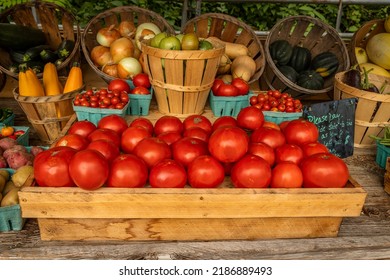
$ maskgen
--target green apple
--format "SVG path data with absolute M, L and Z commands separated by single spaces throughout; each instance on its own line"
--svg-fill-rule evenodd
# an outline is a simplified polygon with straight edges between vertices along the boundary
M 208 50 L 213 49 L 213 46 L 209 41 L 205 40 L 201 40 L 199 43 L 199 50 Z
M 168 36 L 166 32 L 162 32 L 158 34 L 153 37 L 150 42 L 150 46 L 153 47 L 158 48 L 161 41 L 163 39 Z
M 164 38 L 160 41 L 159 47 L 160 49 L 171 50 L 180 50 L 181 48 L 180 40 L 177 37 L 173 36 L 168 36 Z
M 176 36 L 180 41 L 182 44 L 182 41 L 184 34 L 177 34 Z

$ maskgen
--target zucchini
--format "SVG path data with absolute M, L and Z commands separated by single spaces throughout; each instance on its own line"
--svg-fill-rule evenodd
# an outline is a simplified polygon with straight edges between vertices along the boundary
M 10 49 L 9 54 L 12 61 L 16 63 L 22 63 L 24 62 L 23 58 L 24 56 L 24 52 L 17 51 Z
M 58 54 L 53 51 L 46 49 L 45 49 L 40 52 L 40 58 L 41 58 L 43 62 L 47 63 L 50 62 L 55 62 L 58 58 Z
M 41 51 L 45 50 L 49 50 L 50 48 L 50 46 L 46 45 L 37 45 L 39 46 L 32 47 L 27 50 L 24 55 L 23 60 L 25 62 L 32 61 L 30 60 L 35 60 L 38 58 L 39 58 Z
M 46 42 L 45 34 L 39 29 L 31 27 L 26 26 L 7 23 L 0 23 L 0 47 L 9 48 L 15 50 L 24 51 L 34 46 L 45 44 Z
M 57 53 L 59 58 L 64 59 L 68 57 L 70 55 L 74 48 L 75 44 L 73 40 L 69 40 L 65 39 L 66 40 L 63 40 L 57 49 Z

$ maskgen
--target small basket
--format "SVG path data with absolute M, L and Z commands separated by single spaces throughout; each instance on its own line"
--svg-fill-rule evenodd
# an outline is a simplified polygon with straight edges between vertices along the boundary
M 377 147 L 376 158 L 376 163 L 382 168 L 386 168 L 386 166 L 387 158 L 390 157 L 390 147 L 385 146 L 383 145 L 378 142 L 376 143 Z
M 73 98 L 86 86 L 84 86 L 79 89 L 68 93 L 51 96 L 36 97 L 22 96 L 19 95 L 19 87 L 15 88 L 13 92 L 15 100 L 18 102 L 40 139 L 45 145 L 49 145 L 55 142 L 58 138 L 64 134 L 64 129 L 68 129 L 69 122 L 73 122 L 72 116 L 74 115 L 73 104 Z M 61 77 L 60 80 L 63 84 L 66 79 Z
M 14 124 L 15 115 L 13 112 L 12 114 L 1 122 L 0 123 L 0 127 L 4 125 L 7 126 L 13 126 Z
M 87 120 L 95 124 L 96 125 L 98 124 L 99 120 L 106 116 L 111 115 L 118 115 L 122 117 L 125 117 L 127 109 L 129 105 L 129 101 L 123 109 L 110 109 L 94 108 L 82 106 L 74 106 L 73 104 L 73 108 L 76 114 L 79 121 L 83 120 Z
M 21 209 L 20 205 L 14 205 L 10 206 L 0 207 L 0 232 L 14 231 L 18 231 L 22 229 L 26 220 L 22 218 L 21 213 Z
M 214 116 L 218 117 L 223 116 L 229 116 L 236 117 L 241 110 L 242 109 L 249 106 L 249 100 L 248 95 L 234 96 L 235 97 L 216 96 L 212 93 L 214 92 L 210 92 L 210 98 L 209 100 L 212 111 L 214 115 Z
M 57 68 L 58 74 L 66 77 L 75 61 L 79 61 L 80 57 L 80 50 L 81 34 L 80 29 L 73 14 L 66 10 L 62 7 L 52 3 L 36 1 L 32 1 L 24 4 L 18 4 L 3 12 L 0 16 L 0 22 L 6 22 L 33 27 L 41 30 L 45 33 L 47 44 L 55 51 L 64 39 L 73 40 L 75 43 L 73 50 L 70 54 Z M 6 74 L 18 80 L 18 74 L 8 70 L 12 63 L 8 50 L 0 48 L 0 69 Z M 42 78 L 43 73 L 37 74 L 38 78 Z
M 149 110 L 151 101 L 152 99 L 153 91 L 151 88 L 151 93 L 149 94 L 144 95 L 140 94 L 128 94 L 129 98 L 129 105 L 126 112 L 127 115 L 132 115 L 145 116 L 149 114 Z
M 123 21 L 127 20 L 133 22 L 136 26 L 142 23 L 151 22 L 157 25 L 161 31 L 170 34 L 175 34 L 175 30 L 169 24 L 165 19 L 153 11 L 135 6 L 122 6 L 107 10 L 97 15 L 89 21 L 83 32 L 81 40 L 81 45 L 84 56 L 90 66 L 104 81 L 108 83 L 116 77 L 114 77 L 106 74 L 97 67 L 90 58 L 90 53 L 95 46 L 99 45 L 96 39 L 96 35 L 100 28 L 109 26 L 113 24 L 117 26 Z
M 368 41 L 374 36 L 380 33 L 385 33 L 386 31 L 384 25 L 385 20 L 383 19 L 376 19 L 367 22 L 359 28 L 359 30 L 355 32 L 349 44 L 349 54 L 351 62 L 351 65 L 355 65 L 358 64 L 357 58 L 356 57 L 355 48 L 358 47 L 365 49 Z
M 290 113 L 284 112 L 283 112 L 263 111 L 264 117 L 266 121 L 273 122 L 277 124 L 279 124 L 285 121 L 289 121 L 301 118 L 303 114 L 303 112 Z
M 382 137 L 383 133 L 383 127 L 390 125 L 390 94 L 379 94 L 357 89 L 348 85 L 343 82 L 344 78 L 345 72 L 335 74 L 334 93 L 335 100 L 350 98 L 357 98 L 358 100 L 355 116 L 354 147 L 371 147 L 375 146 L 375 140 L 369 136 L 372 135 Z M 379 88 L 381 88 L 386 82 L 387 84 L 384 89 L 384 93 L 390 92 L 390 78 L 385 77 L 373 74 L 368 74 L 370 82 Z
M 150 47 L 148 42 L 142 42 L 142 51 L 144 58 L 145 67 L 154 91 L 159 111 L 163 114 L 174 115 L 181 115 L 202 114 L 215 78 L 220 60 L 225 51 L 225 47 L 221 45 L 215 45 L 213 49 L 207 50 L 167 50 Z
M 261 86 L 264 90 L 267 87 L 271 89 L 277 89 L 283 92 L 289 93 L 294 97 L 305 95 L 315 95 L 325 93 L 329 95 L 332 93 L 334 84 L 334 76 L 330 76 L 324 79 L 324 87 L 320 90 L 312 90 L 301 87 L 291 81 L 280 72 L 272 59 L 269 48 L 272 43 L 277 40 L 286 40 L 292 45 L 299 45 L 310 50 L 312 58 L 323 52 L 329 51 L 335 54 L 339 61 L 339 66 L 336 72 L 344 71 L 350 68 L 350 62 L 347 48 L 336 30 L 330 26 L 319 20 L 308 16 L 291 16 L 276 23 L 267 36 L 264 46 L 267 61 L 265 70 L 261 80 Z
M 27 146 L 29 145 L 29 137 L 30 127 L 24 126 L 14 126 L 13 125 L 14 131 L 23 130 L 24 132 L 25 133 L 21 135 L 16 139 L 18 144 L 20 145 Z
M 236 18 L 222 13 L 206 13 L 189 20 L 183 28 L 181 32 L 184 33 L 194 32 L 199 36 L 197 37 L 206 38 L 212 36 L 217 37 L 226 42 L 239 43 L 244 45 L 248 48 L 252 58 L 256 61 L 256 69 L 255 73 L 248 82 L 251 83 L 258 80 L 263 73 L 266 63 L 264 50 L 259 38 L 250 26 Z

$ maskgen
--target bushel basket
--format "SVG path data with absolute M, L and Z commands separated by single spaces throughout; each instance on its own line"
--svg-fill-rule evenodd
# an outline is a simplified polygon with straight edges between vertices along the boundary
M 335 100 L 350 98 L 357 98 L 358 100 L 355 115 L 354 146 L 359 147 L 374 147 L 376 144 L 376 140 L 370 137 L 370 135 L 382 137 L 383 133 L 383 128 L 390 125 L 390 78 L 385 77 L 373 74 L 368 74 L 369 81 L 377 87 L 378 89 L 383 87 L 383 94 L 380 94 L 358 89 L 350 86 L 344 83 L 344 78 L 345 72 L 336 73 L 334 87 L 334 94 Z
M 175 34 L 175 31 L 163 17 L 152 11 L 135 6 L 121 6 L 102 12 L 90 20 L 84 30 L 81 41 L 82 50 L 87 61 L 90 66 L 104 81 L 108 83 L 116 77 L 107 74 L 95 65 L 91 58 L 91 52 L 94 47 L 99 45 L 96 39 L 96 35 L 101 28 L 108 27 L 112 25 L 118 26 L 123 21 L 133 22 L 136 28 L 140 24 L 150 22 L 158 26 L 161 31 L 170 34 Z
M 62 76 L 67 76 L 74 62 L 80 60 L 80 50 L 81 34 L 80 29 L 73 14 L 66 10 L 62 7 L 52 3 L 36 1 L 32 1 L 24 4 L 18 4 L 3 12 L 0 16 L 0 22 L 32 27 L 43 31 L 46 40 L 45 44 L 49 45 L 51 50 L 56 51 L 63 40 L 70 40 L 74 41 L 74 46 L 72 51 L 57 67 L 58 74 Z M 10 67 L 15 63 L 11 60 L 10 49 L 0 48 L 0 70 L 6 74 L 18 80 L 18 73 L 14 71 L 10 71 Z M 43 73 L 37 73 L 38 78 L 42 77 Z
M 333 90 L 334 82 L 334 74 L 324 78 L 324 84 L 322 89 L 315 90 L 302 87 L 293 82 L 283 75 L 276 65 L 271 56 L 270 49 L 271 44 L 278 40 L 286 40 L 292 46 L 298 46 L 306 48 L 310 51 L 311 59 L 320 54 L 326 52 L 330 52 L 337 56 L 339 64 L 338 68 L 335 73 L 349 69 L 350 65 L 347 48 L 335 29 L 319 20 L 308 16 L 292 16 L 278 22 L 270 31 L 266 39 L 264 46 L 267 61 L 265 71 L 261 78 L 261 88 L 277 89 L 289 93 L 295 97 L 307 95 L 327 94 L 331 95 Z
M 242 44 L 248 48 L 250 55 L 254 60 L 256 64 L 255 72 L 248 82 L 252 83 L 258 80 L 263 73 L 265 66 L 265 56 L 263 46 L 256 34 L 250 26 L 238 19 L 228 15 L 220 13 L 207 13 L 196 17 L 188 21 L 181 31 L 183 33 L 188 33 L 195 32 L 199 38 L 216 37 L 226 42 L 237 43 Z
M 215 44 L 213 49 L 207 50 L 167 50 L 151 47 L 149 46 L 149 42 L 142 42 L 142 54 L 144 57 L 144 64 L 154 91 L 159 111 L 164 114 L 177 115 L 182 115 L 199 114 L 203 113 L 210 91 L 214 81 L 221 57 L 224 53 L 225 48 L 221 45 L 217 46 Z

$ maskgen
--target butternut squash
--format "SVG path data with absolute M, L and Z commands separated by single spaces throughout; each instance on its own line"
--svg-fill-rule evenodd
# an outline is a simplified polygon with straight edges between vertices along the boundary
M 250 55 L 249 49 L 244 45 L 239 43 L 226 42 L 216 37 L 211 36 L 206 39 L 208 41 L 214 45 L 221 45 L 225 46 L 225 54 L 232 60 L 239 56 L 246 55 Z
M 19 94 L 22 96 L 28 96 L 37 97 L 44 96 L 44 91 L 43 87 L 41 83 L 37 77 L 35 72 L 32 69 L 28 68 L 30 69 L 26 69 L 19 72 Z
M 63 93 L 67 93 L 81 88 L 83 85 L 83 83 L 82 70 L 77 62 L 75 63 L 74 63 L 70 71 L 64 87 Z
M 57 71 L 56 67 L 54 63 L 49 62 L 45 64 L 43 72 L 43 85 L 45 93 L 45 95 L 50 96 L 57 95 L 62 93 L 62 90 Z
M 249 81 L 254 74 L 256 70 L 256 63 L 253 58 L 247 55 L 243 55 L 235 58 L 232 63 L 231 67 L 231 71 L 233 78 L 237 78 L 237 77 L 241 78 L 246 81 Z
M 219 66 L 217 72 L 217 74 L 225 74 L 229 72 L 230 70 L 232 61 L 230 59 L 227 54 L 224 54 L 221 58 Z

